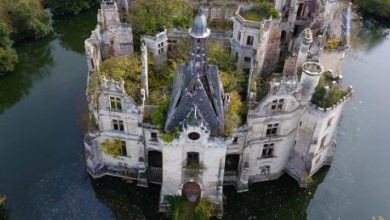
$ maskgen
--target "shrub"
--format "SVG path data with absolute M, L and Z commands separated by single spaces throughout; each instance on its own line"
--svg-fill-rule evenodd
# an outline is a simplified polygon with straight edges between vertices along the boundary
M 328 108 L 333 106 L 338 103 L 339 99 L 340 101 L 346 93 L 339 85 L 335 85 L 327 92 L 324 86 L 319 84 L 316 88 L 314 93 L 312 96 L 311 102 L 320 107 L 324 108 Z
M 113 79 L 117 81 L 124 79 L 125 83 L 125 89 L 128 95 L 132 97 L 135 102 L 140 103 L 141 101 L 141 91 L 142 86 L 141 81 L 141 74 L 142 68 L 140 60 L 138 56 L 134 55 L 126 56 L 113 57 L 106 60 L 101 64 L 100 73 L 101 75 L 105 76 L 110 79 Z
M 178 195 L 165 195 L 164 198 L 168 203 L 169 205 L 168 213 L 171 219 L 174 220 L 178 220 L 179 218 L 180 211 L 182 208 L 185 201 L 183 197 Z
M 0 195 L 0 207 L 4 205 L 6 201 L 6 196 L 2 195 Z
M 227 110 L 225 113 L 224 118 L 224 127 L 223 131 L 221 131 L 219 135 L 226 137 L 231 136 L 236 128 L 241 124 L 242 120 L 242 115 L 245 111 L 244 105 L 237 91 L 233 91 L 230 95 L 231 101 Z
M 208 200 L 203 198 L 198 203 L 195 208 L 195 212 L 196 220 L 209 220 L 212 215 L 212 213 L 214 209 L 214 205 Z
M 333 50 L 338 48 L 342 45 L 342 41 L 339 39 L 331 39 L 327 41 L 325 45 L 325 49 L 329 50 Z
M 269 82 L 263 79 L 259 79 L 256 83 L 256 101 L 260 101 L 265 97 L 267 96 L 270 90 L 270 86 Z
M 277 9 L 275 8 L 273 4 L 270 3 L 263 0 L 258 0 L 255 2 L 255 6 L 253 9 L 246 11 L 239 12 L 241 13 L 239 14 L 247 20 L 260 22 L 261 21 L 265 18 L 268 18 L 272 16 L 273 18 L 277 18 L 279 17 L 279 13 Z
M 121 151 L 122 143 L 120 140 L 113 140 L 105 139 L 101 144 L 101 145 L 103 152 L 114 157 L 117 157 L 121 155 Z
M 151 115 L 151 123 L 158 126 L 160 130 L 164 129 L 165 124 L 167 115 L 168 113 L 170 101 L 168 97 L 167 96 L 163 96 L 165 97 L 162 97 L 163 101 Z
M 162 140 L 167 143 L 171 143 L 172 141 L 180 136 L 180 130 L 177 128 L 175 128 L 175 130 L 173 132 L 167 131 L 162 135 Z

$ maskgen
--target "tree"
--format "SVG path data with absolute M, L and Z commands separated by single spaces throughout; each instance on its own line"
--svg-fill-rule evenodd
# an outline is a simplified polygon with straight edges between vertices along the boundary
M 51 16 L 50 12 L 44 10 L 39 0 L 17 0 L 10 8 L 8 12 L 9 17 L 13 31 L 13 37 L 15 41 L 31 38 L 39 38 L 48 35 L 51 30 L 51 23 L 50 25 Z
M 177 28 L 188 28 L 192 25 L 193 10 L 192 6 L 188 0 L 136 0 L 130 9 L 126 19 L 132 26 L 133 28 L 134 39 L 140 41 L 140 35 L 146 34 L 149 35 L 155 35 L 159 31 L 165 28 L 169 29 L 174 27 Z
M 384 18 L 389 18 L 390 16 L 390 1 L 388 0 L 356 0 L 356 2 L 360 9 L 361 10 L 365 13 L 366 13 L 378 16 Z
M 0 73 L 5 72 L 12 72 L 14 69 L 18 61 L 18 57 L 16 52 L 12 47 L 8 46 L 6 47 L 0 47 Z
M 48 5 L 52 10 L 54 14 L 77 14 L 84 10 L 91 8 L 91 6 L 95 3 L 91 0 L 47 0 Z
M 12 42 L 10 38 L 10 31 L 6 24 L 4 22 L 0 22 L 0 73 L 3 72 L 11 72 L 13 71 L 15 66 L 18 61 L 18 57 L 16 52 L 12 47 Z

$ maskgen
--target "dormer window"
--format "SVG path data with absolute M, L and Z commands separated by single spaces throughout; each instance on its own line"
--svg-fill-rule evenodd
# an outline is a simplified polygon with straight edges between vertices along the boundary
M 284 103 L 284 99 L 276 99 L 272 101 L 271 110 L 271 111 L 275 112 L 280 111 L 282 111 Z
M 110 103 L 110 110 L 112 111 L 116 111 L 121 112 L 122 110 L 122 106 L 121 99 L 118 97 L 109 97 Z

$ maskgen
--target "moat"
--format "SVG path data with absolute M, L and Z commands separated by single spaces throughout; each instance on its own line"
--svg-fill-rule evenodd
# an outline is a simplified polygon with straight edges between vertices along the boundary
M 0 218 L 23 219 L 159 219 L 157 214 L 159 186 L 151 186 L 151 190 L 141 188 L 118 179 L 108 178 L 94 181 L 86 174 L 83 144 L 83 116 L 85 112 L 85 91 L 87 67 L 84 54 L 83 42 L 90 34 L 95 25 L 96 11 L 92 10 L 81 15 L 59 20 L 54 25 L 54 34 L 44 39 L 31 43 L 19 44 L 18 49 L 21 61 L 15 73 L 0 79 L 0 193 L 7 195 L 7 205 L 0 212 Z M 224 219 L 369 219 L 374 216 L 390 217 L 390 174 L 386 167 L 387 158 L 390 153 L 386 138 L 390 131 L 390 119 L 388 99 L 390 78 L 388 74 L 389 65 L 387 56 L 390 49 L 390 40 L 378 34 L 378 30 L 367 30 L 363 35 L 367 49 L 363 51 L 350 51 L 344 65 L 344 83 L 354 85 L 355 96 L 346 107 L 338 131 L 336 156 L 332 167 L 317 174 L 311 187 L 306 190 L 299 188 L 295 180 L 285 175 L 280 180 L 252 185 L 248 193 L 236 194 L 234 190 L 228 188 L 224 190 L 226 197 Z

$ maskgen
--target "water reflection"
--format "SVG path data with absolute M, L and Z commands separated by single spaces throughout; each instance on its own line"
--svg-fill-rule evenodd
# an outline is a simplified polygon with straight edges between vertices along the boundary
M 93 9 L 82 13 L 76 16 L 70 17 L 63 17 L 57 20 L 53 23 L 53 27 L 59 40 L 60 40 L 60 45 L 67 50 L 71 50 L 80 54 L 85 54 L 84 43 L 85 39 L 89 38 L 91 32 L 95 27 L 96 23 L 96 19 L 97 9 Z
M 365 19 L 363 26 L 359 35 L 359 38 L 363 45 L 364 50 L 367 52 L 374 49 L 375 47 L 380 45 L 385 39 L 386 41 L 386 37 L 389 33 L 390 23 L 389 24 L 379 23 L 379 22 L 372 19 L 367 19 L 366 21 Z
M 151 219 L 160 219 L 163 217 L 158 214 L 158 209 L 160 186 L 151 184 L 148 188 L 137 187 L 135 183 L 127 183 L 121 179 L 110 177 L 106 177 L 96 180 L 92 180 L 94 190 L 99 201 L 100 201 L 111 209 L 117 219 L 132 219 L 136 220 Z
M 257 183 L 250 185 L 249 192 L 243 193 L 236 193 L 234 189 L 224 187 L 225 195 L 224 214 L 223 219 L 302 219 L 306 219 L 306 209 L 318 186 L 323 180 L 325 178 L 328 168 L 323 168 L 313 177 L 313 181 L 308 188 L 304 189 L 299 187 L 296 181 L 287 175 L 283 175 L 280 179 L 269 182 Z
M 0 115 L 5 110 L 15 104 L 26 95 L 28 95 L 30 88 L 33 84 L 33 82 L 38 80 L 47 75 L 50 74 L 50 69 L 53 65 L 53 60 L 51 52 L 51 47 L 49 43 L 54 40 L 54 36 L 53 34 L 43 39 L 33 42 L 20 44 L 16 47 L 19 57 L 19 63 L 16 67 L 16 71 L 0 78 Z

